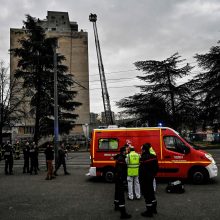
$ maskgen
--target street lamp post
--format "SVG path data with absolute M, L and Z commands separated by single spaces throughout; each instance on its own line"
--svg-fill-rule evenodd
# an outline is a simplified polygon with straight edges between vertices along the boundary
M 85 138 L 85 146 L 87 151 L 88 151 L 89 145 L 89 124 L 86 123 L 82 125 L 83 130 Z
M 88 141 L 89 136 L 89 132 L 88 128 L 89 130 L 89 126 L 86 122 L 85 126 L 86 134 L 86 149 L 88 152 Z
M 3 74 L 1 74 L 0 85 L 0 148 L 3 147 L 3 140 L 2 136 L 3 124 L 3 113 L 4 109 L 3 108 Z
M 54 141 L 55 159 L 55 165 L 57 165 L 58 156 L 58 152 L 59 136 L 59 132 L 58 115 L 58 97 L 57 86 L 58 82 L 57 77 L 57 55 L 56 51 L 57 45 L 57 41 L 53 46 L 54 58 L 53 56 L 54 68 Z

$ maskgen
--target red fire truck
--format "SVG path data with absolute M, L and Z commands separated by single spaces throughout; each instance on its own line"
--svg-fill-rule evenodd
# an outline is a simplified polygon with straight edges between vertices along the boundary
M 212 156 L 206 152 L 198 149 L 188 142 L 172 129 L 167 127 L 150 127 L 144 128 L 118 128 L 94 129 L 92 133 L 92 137 L 90 149 L 91 164 L 88 175 L 93 176 L 103 176 L 108 183 L 114 180 L 114 167 L 115 165 L 114 156 L 119 153 L 120 147 L 124 146 L 128 140 L 132 143 L 138 153 L 141 153 L 141 146 L 145 143 L 150 143 L 157 155 L 159 164 L 159 171 L 157 177 L 165 177 L 183 179 L 190 178 L 195 184 L 200 184 L 210 178 L 216 177 L 218 173 L 218 169 Z

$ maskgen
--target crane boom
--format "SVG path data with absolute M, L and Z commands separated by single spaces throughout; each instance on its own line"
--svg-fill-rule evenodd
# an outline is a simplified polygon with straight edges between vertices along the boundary
M 90 14 L 89 19 L 93 24 L 94 34 L 95 38 L 95 42 L 97 54 L 98 64 L 100 79 L 102 92 L 102 96 L 104 108 L 104 110 L 106 122 L 107 125 L 113 125 L 114 123 L 111 108 L 109 96 L 107 88 L 106 80 L 105 75 L 101 52 L 99 40 L 98 36 L 97 25 L 96 27 L 97 15 L 95 14 Z

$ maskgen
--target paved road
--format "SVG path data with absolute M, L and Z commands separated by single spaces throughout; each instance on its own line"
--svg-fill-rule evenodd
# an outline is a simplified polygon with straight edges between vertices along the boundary
M 70 152 L 69 154 L 68 152 L 68 157 L 67 164 L 70 166 L 77 166 L 88 167 L 90 164 L 90 156 L 89 152 Z M 220 164 L 220 150 L 212 149 L 207 151 L 212 154 L 217 164 Z M 45 167 L 45 157 L 43 153 L 40 153 L 39 158 L 39 163 L 41 167 Z M 23 166 L 23 162 L 22 155 L 20 160 L 14 160 L 14 166 L 17 167 L 21 167 Z M 4 160 L 0 161 L 0 167 L 4 167 Z
M 62 168 L 58 171 L 59 175 L 56 179 L 49 181 L 45 181 L 44 160 L 43 154 L 40 158 L 41 170 L 38 175 L 27 175 L 22 174 L 22 160 L 15 162 L 15 174 L 11 176 L 5 176 L 3 173 L 3 161 L 0 162 L 0 220 L 30 219 L 37 220 L 88 220 L 108 220 L 119 219 L 119 213 L 113 210 L 113 204 L 114 184 L 109 184 L 104 182 L 99 178 L 91 178 L 84 175 L 88 172 L 89 164 L 89 153 L 74 153 L 69 155 L 68 168 L 71 173 L 71 176 L 64 176 Z M 158 182 L 157 194 L 159 214 L 153 219 L 164 220 L 216 220 L 220 218 L 220 211 L 219 207 L 220 195 L 220 178 L 219 176 L 208 184 L 204 185 L 194 185 L 187 183 L 185 184 L 186 192 L 183 194 L 166 194 L 165 189 L 167 182 Z M 132 219 L 140 220 L 145 219 L 139 215 L 144 209 L 144 200 L 142 199 L 139 201 L 126 201 L 126 205 L 132 215 Z M 220 153 L 212 150 L 212 154 L 218 162 Z
M 83 167 L 88 167 L 90 165 L 90 161 L 89 152 L 71 152 L 67 154 L 69 155 L 68 156 L 67 163 L 69 166 L 79 166 L 79 165 Z M 23 160 L 23 156 L 21 153 L 21 158 L 18 160 L 14 160 L 14 167 L 20 167 L 22 168 L 24 162 Z M 40 167 L 44 167 L 45 169 L 45 157 L 44 153 L 40 153 L 39 156 L 39 163 Z M 4 167 L 4 160 L 3 160 L 1 161 L 0 162 L 0 167 Z

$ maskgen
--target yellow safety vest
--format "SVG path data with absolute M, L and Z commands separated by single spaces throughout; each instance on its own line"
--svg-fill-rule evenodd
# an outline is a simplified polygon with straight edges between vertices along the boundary
M 128 170 L 128 176 L 138 176 L 139 164 L 139 160 L 140 158 L 139 154 L 134 151 L 131 151 L 127 156 L 128 166 L 127 164 Z
M 152 147 L 149 149 L 150 154 L 155 155 L 156 157 L 156 153 Z

